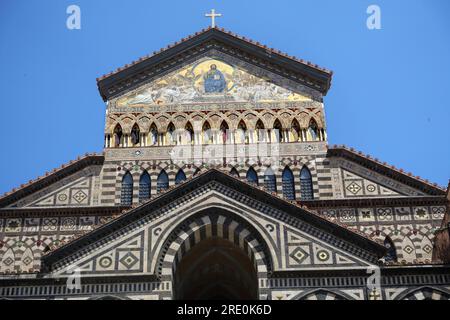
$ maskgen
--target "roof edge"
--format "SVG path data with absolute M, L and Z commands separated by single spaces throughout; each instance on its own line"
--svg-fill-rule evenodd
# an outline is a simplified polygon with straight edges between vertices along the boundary
M 389 177 L 413 188 L 420 190 L 432 196 L 445 196 L 447 190 L 440 186 L 436 183 L 432 183 L 429 181 L 418 176 L 413 176 L 412 172 L 405 172 L 404 170 L 380 161 L 378 158 L 372 158 L 369 154 L 365 154 L 361 151 L 357 151 L 353 148 L 342 145 L 334 145 L 328 148 L 327 157 L 342 157 L 355 162 L 367 168 L 372 169 L 379 173 Z
M 179 53 L 175 50 L 185 46 L 187 50 L 196 46 L 202 41 L 214 38 L 225 40 L 227 39 L 243 45 L 252 48 L 265 57 L 276 58 L 285 63 L 301 66 L 304 73 L 310 72 L 320 76 L 325 84 L 325 88 L 321 90 L 315 87 L 315 90 L 321 91 L 325 96 L 331 85 L 332 71 L 321 67 L 308 61 L 304 60 L 267 46 L 222 28 L 209 27 L 186 37 L 154 52 L 153 53 L 142 57 L 97 78 L 97 85 L 104 102 L 108 99 L 104 89 L 116 81 L 123 81 L 131 76 L 127 75 L 126 72 L 133 73 L 139 73 L 152 66 L 161 63 L 166 60 L 172 55 Z
M 20 199 L 46 187 L 58 180 L 61 179 L 82 169 L 89 165 L 98 164 L 103 164 L 104 160 L 104 154 L 91 153 L 87 153 L 83 156 L 79 156 L 76 160 L 72 160 L 67 163 L 63 164 L 58 168 L 56 168 L 49 172 L 48 171 L 42 176 L 37 177 L 36 179 L 30 180 L 26 183 L 21 185 L 17 188 L 14 188 L 10 191 L 3 194 L 0 198 L 0 209 Z

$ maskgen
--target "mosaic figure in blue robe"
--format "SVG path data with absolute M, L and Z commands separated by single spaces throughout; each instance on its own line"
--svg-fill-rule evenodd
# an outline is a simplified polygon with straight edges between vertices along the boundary
M 204 88 L 206 93 L 219 93 L 224 91 L 226 86 L 226 83 L 224 75 L 218 70 L 216 65 L 212 64 L 209 71 L 204 75 Z

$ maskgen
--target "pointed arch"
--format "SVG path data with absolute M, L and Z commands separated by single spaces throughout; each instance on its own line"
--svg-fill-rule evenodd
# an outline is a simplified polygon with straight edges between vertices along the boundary
M 247 181 L 252 184 L 257 185 L 258 185 L 258 176 L 256 172 L 253 167 L 250 167 L 247 172 L 246 177 Z
M 171 122 L 170 122 L 167 128 L 167 143 L 168 145 L 172 145 L 176 143 L 175 128 L 174 124 Z
M 230 171 L 230 175 L 235 177 L 237 178 L 241 177 L 239 175 L 239 173 L 235 167 L 233 167 Z
M 395 262 L 397 261 L 397 257 L 396 248 L 394 243 L 389 236 L 386 236 L 385 240 L 384 241 L 384 245 L 387 249 L 387 251 L 385 257 L 385 261 L 388 262 Z
M 311 117 L 307 131 L 308 140 L 311 141 L 318 141 L 320 138 L 319 134 L 319 130 L 316 121 L 312 118 Z
M 275 142 L 283 142 L 283 129 L 280 121 L 278 120 L 280 119 L 276 119 L 274 122 L 273 129 L 274 134 Z
M 177 185 L 181 183 L 186 180 L 186 176 L 183 170 L 180 168 L 176 175 L 175 180 L 175 184 Z
M 294 177 L 292 171 L 290 170 L 288 166 L 287 165 L 283 171 L 282 176 L 283 195 L 286 199 L 291 200 L 295 200 L 295 199 Z
M 186 144 L 193 144 L 194 140 L 194 132 L 192 124 L 188 121 L 185 126 L 185 138 Z
M 158 176 L 157 181 L 157 193 L 159 193 L 164 190 L 168 189 L 169 185 L 169 179 L 167 174 L 165 170 L 163 169 Z
M 303 166 L 303 167 L 300 172 L 300 184 L 301 200 L 313 200 L 314 198 L 312 179 L 312 177 L 310 171 L 306 166 Z
M 152 125 L 150 127 L 150 135 L 151 141 L 150 139 L 151 145 L 157 145 L 158 143 L 158 130 L 155 124 L 156 123 L 152 123 Z
M 413 262 L 417 257 L 416 247 L 414 243 L 409 236 L 404 236 L 404 237 L 401 242 L 401 245 L 402 249 L 399 253 L 401 260 L 404 260 L 408 262 Z
M 222 143 L 224 144 L 228 142 L 229 138 L 228 136 L 229 132 L 229 127 L 226 121 L 224 120 L 223 120 L 220 126 L 221 138 Z
M 236 143 L 240 143 L 245 144 L 243 143 L 248 143 L 247 127 L 244 121 L 242 120 L 238 123 L 237 130 L 238 141 L 236 141 Z
M 2 255 L 4 256 L 0 257 L 1 261 L 0 262 L 0 271 L 3 271 L 8 270 L 13 271 L 16 263 L 15 255 L 11 247 Z
M 301 131 L 299 123 L 297 120 L 298 119 L 293 119 L 291 125 L 291 133 L 294 142 L 301 141 Z
M 34 259 L 35 261 L 33 253 L 30 247 L 28 247 L 24 252 L 21 258 L 22 270 L 28 270 L 33 267 Z
M 117 124 L 114 130 L 114 135 L 113 133 L 114 141 L 114 147 L 119 147 L 123 145 L 123 132 L 122 128 L 120 124 Z
M 264 175 L 264 185 L 268 192 L 276 192 L 277 190 L 276 177 L 271 167 L 268 167 L 265 172 Z
M 212 139 L 212 134 L 211 127 L 208 121 L 205 121 L 202 127 L 202 139 L 203 139 L 202 143 L 205 144 L 209 144 L 213 142 Z
M 429 236 L 425 235 L 423 235 L 423 238 L 420 243 L 420 247 L 422 252 L 422 258 L 429 259 L 431 260 L 432 258 L 433 251 L 437 251 L 436 249 L 429 251 L 425 249 L 427 248 L 431 248 L 435 247 L 434 243 L 430 238 Z M 449 236 L 450 234 L 450 227 L 447 232 L 449 232 Z
M 133 146 L 139 145 L 140 143 L 140 129 L 137 123 L 135 123 L 132 128 L 131 133 L 131 142 Z
M 144 171 L 141 176 L 140 178 L 139 185 L 139 201 L 142 202 L 143 202 L 149 199 L 150 197 L 151 184 L 151 180 L 150 176 L 147 171 Z
M 258 142 L 264 142 L 265 140 L 265 128 L 263 123 L 260 118 L 256 123 L 255 130 L 256 130 L 257 138 Z
M 132 204 L 133 192 L 133 178 L 130 172 L 128 170 L 123 177 L 122 179 L 121 192 L 121 203 L 122 205 L 126 205 L 128 206 Z

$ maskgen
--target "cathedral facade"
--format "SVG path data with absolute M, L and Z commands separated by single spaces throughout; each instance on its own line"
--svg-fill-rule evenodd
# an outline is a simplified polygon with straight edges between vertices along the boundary
M 373 300 L 450 299 L 450 273 L 448 239 L 448 191 L 351 148 L 328 145 L 323 99 L 331 85 L 333 72 L 218 28 L 209 28 L 97 79 L 99 92 L 106 105 L 104 148 L 102 154 L 87 154 L 5 194 L 0 200 L 0 299 L 230 299 L 309 300 Z

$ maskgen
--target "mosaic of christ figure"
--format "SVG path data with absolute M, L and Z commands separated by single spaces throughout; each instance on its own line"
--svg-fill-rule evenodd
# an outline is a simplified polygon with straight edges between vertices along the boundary
M 223 92 L 226 86 L 225 78 L 223 74 L 218 70 L 216 65 L 212 64 L 209 71 L 204 75 L 204 88 L 206 93 L 218 93 Z

